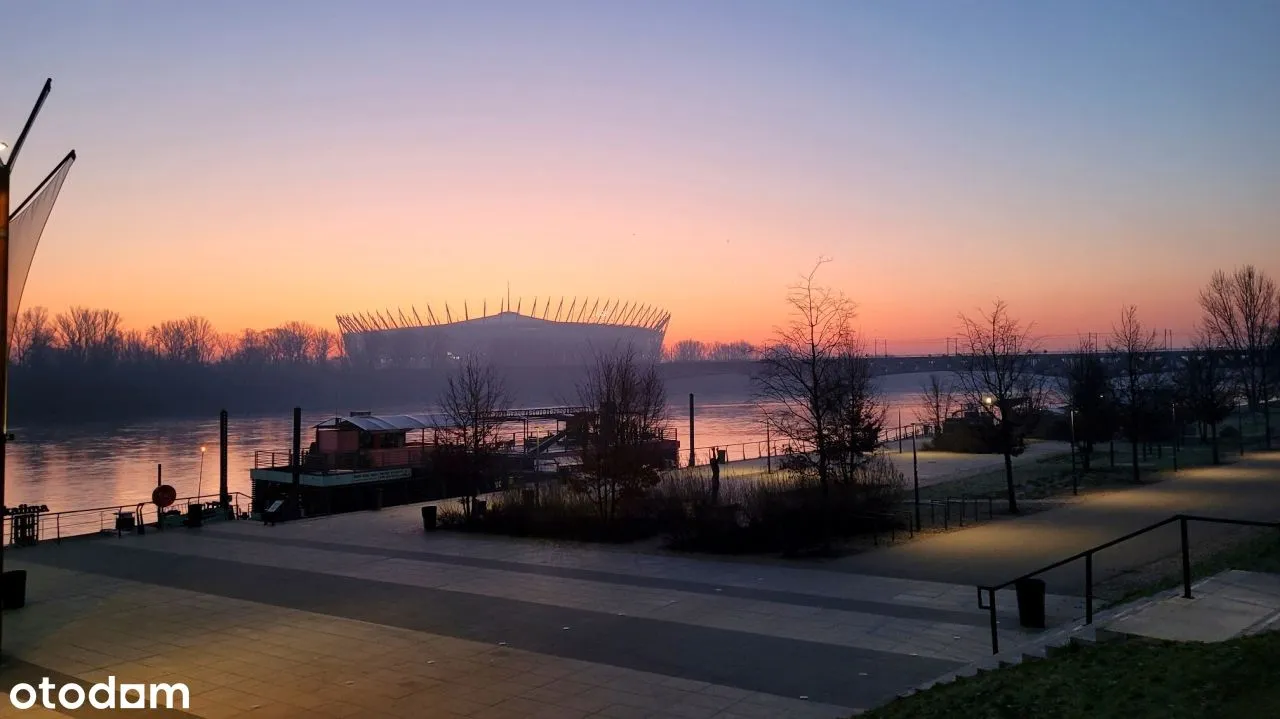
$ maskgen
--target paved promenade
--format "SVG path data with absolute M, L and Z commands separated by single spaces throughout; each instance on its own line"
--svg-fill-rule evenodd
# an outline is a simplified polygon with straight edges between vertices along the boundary
M 82 540 L 10 552 L 8 563 L 31 571 L 29 607 L 6 615 L 5 652 L 28 669 L 91 682 L 112 674 L 124 681 L 183 681 L 193 688 L 191 715 L 209 718 L 281 716 L 524 717 L 814 717 L 843 717 L 988 653 L 989 629 L 969 587 L 746 562 L 723 562 L 531 541 L 423 533 L 415 506 L 268 527 L 250 521 L 127 537 Z M 1064 618 L 1078 613 L 1077 602 L 1054 598 L 1053 611 Z
M 825 567 L 854 573 L 972 585 L 1000 583 L 1179 513 L 1267 521 L 1280 521 L 1280 452 L 1259 453 L 1232 464 L 1166 473 L 1162 482 L 1136 488 L 1092 495 L 1064 507 L 1011 520 L 988 523 L 959 532 L 938 535 L 879 551 L 848 557 L 830 563 Z M 1094 569 L 1097 581 L 1176 553 L 1180 547 L 1179 529 L 1175 523 L 1097 554 Z M 1079 596 L 1083 585 L 1083 561 L 1044 575 L 1052 591 Z M 1219 525 L 1190 524 L 1189 536 L 1193 551 L 1198 541 L 1230 530 Z

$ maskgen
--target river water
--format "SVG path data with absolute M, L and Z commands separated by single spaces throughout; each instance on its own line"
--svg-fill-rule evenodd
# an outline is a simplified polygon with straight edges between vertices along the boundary
M 181 497 L 218 492 L 218 418 L 216 414 L 205 420 L 155 420 L 125 424 L 101 424 L 10 428 L 17 438 L 8 444 L 5 504 L 45 504 L 52 511 L 128 505 L 149 501 L 160 464 L 164 482 L 173 486 Z M 697 448 L 726 447 L 731 460 L 759 456 L 767 434 L 757 406 L 745 395 L 696 405 L 695 444 Z M 291 441 L 291 413 L 274 416 L 231 416 L 229 424 L 228 477 L 230 491 L 248 492 L 256 451 L 287 451 Z M 900 411 L 903 422 L 915 422 L 916 397 L 923 375 L 896 375 L 880 378 L 881 393 L 889 408 L 886 425 L 896 426 Z M 688 457 L 688 403 L 672 403 L 669 412 L 672 427 L 678 432 L 683 458 Z M 314 439 L 311 427 L 335 415 L 331 412 L 303 413 L 303 448 Z M 377 413 L 421 412 L 422 408 L 377 408 Z M 701 451 L 699 462 L 705 462 L 707 453 Z

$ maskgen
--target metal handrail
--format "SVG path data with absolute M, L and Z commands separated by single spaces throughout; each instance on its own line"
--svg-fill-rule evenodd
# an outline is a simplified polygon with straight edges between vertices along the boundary
M 997 585 L 977 585 L 978 607 L 989 612 L 992 647 L 992 654 L 999 654 L 998 622 L 995 593 L 1041 574 L 1064 566 L 1080 559 L 1085 559 L 1085 625 L 1093 624 L 1093 555 L 1104 550 L 1175 522 L 1180 524 L 1180 541 L 1183 588 L 1183 598 L 1192 598 L 1192 573 L 1188 527 L 1190 522 L 1199 522 L 1269 528 L 1280 528 L 1280 522 L 1210 517 L 1180 513 L 1117 538 L 1082 551 L 1063 559 Z M 984 592 L 987 600 L 984 605 Z
M 139 506 L 148 506 L 150 502 L 134 502 L 120 505 L 86 508 L 40 513 L 37 520 L 41 533 L 52 522 L 56 542 L 60 542 L 64 535 L 64 528 L 69 530 L 64 536 L 69 537 L 100 533 L 108 531 L 107 521 L 122 512 L 127 511 L 136 513 Z M 210 493 L 177 498 L 171 506 L 198 503 L 206 499 L 220 503 L 222 495 L 218 493 Z M 7 513 L 0 520 L 0 537 L 6 545 L 13 541 L 12 516 Z M 235 500 L 233 504 L 240 504 L 240 500 L 251 502 L 250 496 L 238 491 L 228 491 L 227 497 Z M 92 527 L 87 531 L 74 531 L 87 526 Z M 96 520 L 97 528 L 92 528 Z

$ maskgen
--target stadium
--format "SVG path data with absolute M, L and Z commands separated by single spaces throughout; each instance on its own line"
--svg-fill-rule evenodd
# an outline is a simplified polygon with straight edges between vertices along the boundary
M 646 361 L 659 361 L 670 313 L 651 305 L 613 300 L 565 298 L 547 300 L 540 305 L 536 297 L 526 312 L 520 300 L 513 307 L 509 298 L 499 302 L 497 312 L 490 314 L 485 302 L 477 313 L 464 302 L 460 312 L 446 304 L 438 314 L 429 305 L 423 313 L 412 307 L 407 314 L 401 309 L 342 315 L 336 317 L 343 339 L 348 362 L 364 367 L 446 368 L 464 357 L 478 356 L 499 366 L 542 367 L 582 366 L 598 353 L 629 345 Z

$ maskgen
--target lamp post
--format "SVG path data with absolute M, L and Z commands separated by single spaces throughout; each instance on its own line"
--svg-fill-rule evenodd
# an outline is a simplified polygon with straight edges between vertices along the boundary
M 915 433 L 913 424 L 912 438 L 914 502 L 915 524 L 915 532 L 921 532 L 921 515 L 919 489 L 918 462 Z
M 1181 432 L 1178 424 L 1176 408 L 1176 401 L 1171 406 L 1172 410 L 1173 428 L 1174 435 L 1173 442 L 1173 470 L 1176 474 L 1178 470 L 1178 457 L 1179 445 L 1181 437 Z
M 1076 411 L 1073 407 L 1069 412 L 1071 437 L 1071 463 L 1072 485 L 1073 495 L 1078 495 L 1078 484 L 1076 454 L 1076 438 L 1074 418 Z
M 200 467 L 198 476 L 198 480 L 196 502 L 199 503 L 202 489 L 202 485 L 203 467 L 206 450 L 206 446 L 200 446 Z

